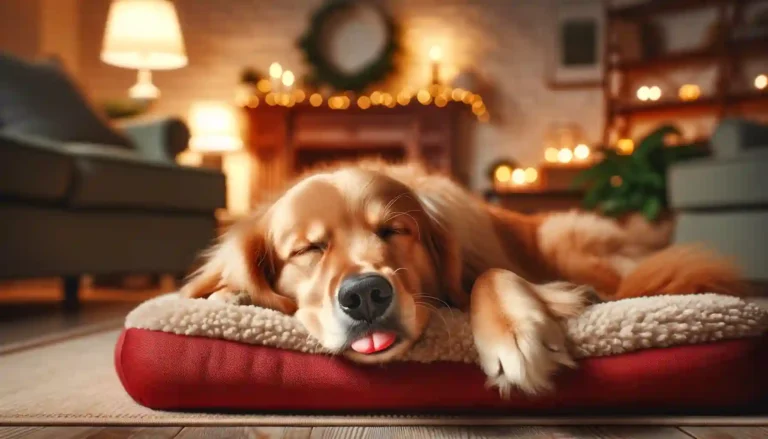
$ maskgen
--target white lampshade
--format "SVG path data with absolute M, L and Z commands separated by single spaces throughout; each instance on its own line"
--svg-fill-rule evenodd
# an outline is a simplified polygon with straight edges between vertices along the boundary
M 105 63 L 124 68 L 155 70 L 161 70 L 181 68 L 188 63 L 182 35 L 174 4 L 166 0 L 114 0 L 110 6 L 100 59 Z
M 238 150 L 244 146 L 241 137 L 239 120 L 233 107 L 223 102 L 200 102 L 193 105 L 190 111 L 188 120 L 191 132 L 190 147 L 191 151 L 206 152 L 222 152 Z

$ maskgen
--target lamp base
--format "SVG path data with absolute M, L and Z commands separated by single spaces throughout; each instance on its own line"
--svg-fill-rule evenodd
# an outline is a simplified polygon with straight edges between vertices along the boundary
M 132 99 L 151 101 L 160 97 L 160 91 L 152 82 L 152 75 L 150 70 L 146 69 L 140 69 L 138 72 L 137 83 L 129 89 L 129 95 Z

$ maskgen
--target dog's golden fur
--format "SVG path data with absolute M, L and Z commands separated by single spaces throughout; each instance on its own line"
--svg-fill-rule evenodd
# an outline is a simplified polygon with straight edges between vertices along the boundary
M 551 388 L 553 373 L 561 366 L 572 366 L 558 319 L 579 314 L 585 303 L 585 293 L 591 286 L 603 300 L 649 295 L 705 292 L 738 293 L 743 289 L 736 270 L 724 261 L 699 249 L 674 247 L 661 251 L 659 241 L 635 233 L 639 226 L 619 223 L 587 213 L 570 212 L 527 216 L 488 205 L 442 174 L 430 174 L 415 164 L 391 165 L 376 161 L 322 168 L 304 176 L 272 202 L 232 228 L 210 252 L 205 263 L 182 290 L 189 297 L 214 296 L 226 300 L 231 292 L 244 291 L 251 295 L 253 303 L 295 315 L 323 345 L 360 362 L 384 362 L 396 357 L 418 339 L 429 318 L 429 308 L 442 304 L 470 310 L 474 339 L 486 375 L 504 394 L 513 386 L 531 394 Z M 398 342 L 391 348 L 369 356 L 349 350 L 350 336 L 344 319 L 336 311 L 336 295 L 341 281 L 346 275 L 371 271 L 386 277 L 394 287 Z

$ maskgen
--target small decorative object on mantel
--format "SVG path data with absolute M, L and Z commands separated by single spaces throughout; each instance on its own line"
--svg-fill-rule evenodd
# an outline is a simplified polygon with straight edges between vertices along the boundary
M 528 191 L 538 189 L 539 175 L 538 170 L 532 167 L 524 168 L 517 167 L 517 164 L 511 160 L 496 160 L 489 168 L 488 174 L 495 192 L 499 193 L 519 191 Z
M 329 0 L 312 15 L 309 27 L 298 43 L 311 69 L 308 80 L 316 86 L 328 85 L 337 91 L 352 91 L 359 92 L 387 78 L 395 69 L 395 56 L 400 47 L 398 27 L 392 18 L 376 2 L 364 0 Z

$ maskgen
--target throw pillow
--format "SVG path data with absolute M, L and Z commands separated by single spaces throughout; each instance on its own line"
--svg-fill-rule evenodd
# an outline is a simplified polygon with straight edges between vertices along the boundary
M 66 142 L 79 142 L 112 145 L 130 148 L 131 144 L 127 138 L 110 127 L 107 121 L 103 118 L 91 107 L 75 84 L 60 67 L 51 62 L 30 63 L 0 52 L 0 126 L 4 132 L 19 134 L 30 134 Z

